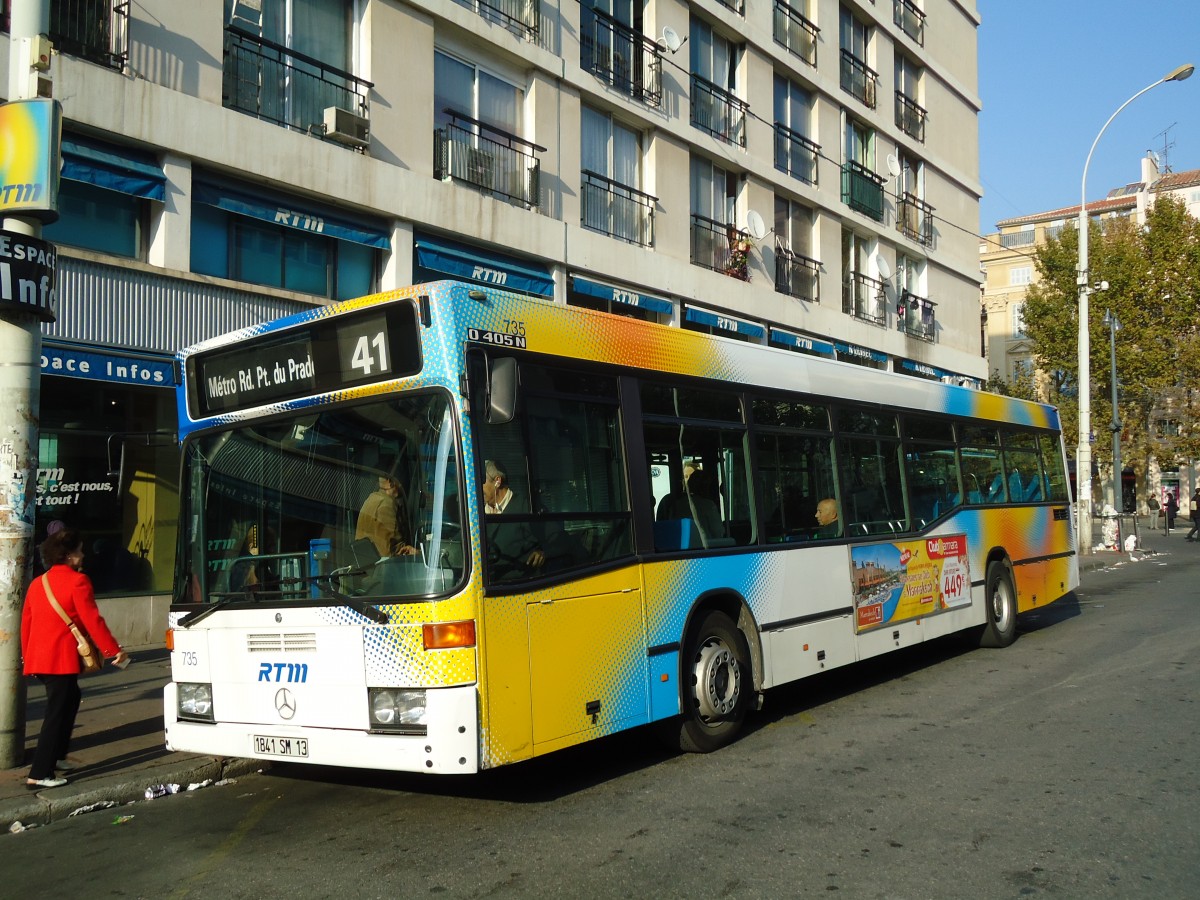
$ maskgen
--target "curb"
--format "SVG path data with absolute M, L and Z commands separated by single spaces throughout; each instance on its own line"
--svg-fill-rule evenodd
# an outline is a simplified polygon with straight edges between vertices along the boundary
M 27 827 L 35 825 L 42 826 L 66 819 L 76 812 L 96 804 L 105 804 L 104 809 L 110 808 L 110 804 L 120 805 L 146 800 L 146 789 L 162 784 L 179 784 L 184 791 L 189 784 L 241 777 L 271 768 L 269 761 L 255 759 L 190 756 L 185 759 L 165 761 L 160 765 L 140 769 L 136 771 L 103 777 L 76 784 L 29 793 L 28 797 L 0 801 L 0 825 L 7 831 L 15 822 Z

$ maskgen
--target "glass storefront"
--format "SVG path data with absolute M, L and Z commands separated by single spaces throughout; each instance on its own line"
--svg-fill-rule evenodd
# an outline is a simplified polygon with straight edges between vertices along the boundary
M 177 448 L 175 397 L 171 387 L 144 386 L 42 374 L 41 385 L 39 455 L 35 541 L 44 540 L 50 523 L 56 519 L 83 533 L 86 572 L 92 580 L 97 594 L 122 595 L 169 592 L 172 581 L 177 533 L 179 452 Z

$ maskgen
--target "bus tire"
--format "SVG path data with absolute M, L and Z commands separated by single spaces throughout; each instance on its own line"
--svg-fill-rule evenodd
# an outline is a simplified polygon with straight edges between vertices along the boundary
M 748 648 L 744 637 L 727 615 L 718 611 L 709 611 L 690 632 L 681 669 L 681 697 L 682 715 L 674 732 L 679 748 L 685 752 L 711 752 L 732 741 L 742 726 L 753 690 L 753 679 Z
M 995 559 L 987 565 L 985 582 L 987 622 L 980 633 L 979 646 L 991 648 L 1002 648 L 1011 645 L 1016 637 L 1017 601 L 1011 571 L 1007 564 Z

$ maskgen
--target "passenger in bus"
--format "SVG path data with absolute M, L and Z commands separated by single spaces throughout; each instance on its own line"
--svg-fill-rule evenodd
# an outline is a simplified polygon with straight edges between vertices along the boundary
M 661 521 L 680 519 L 693 519 L 705 540 L 724 538 L 724 527 L 719 509 L 712 497 L 714 485 L 707 469 L 697 467 L 686 479 L 682 487 L 664 497 L 658 508 L 657 519 Z
M 502 579 L 507 575 L 513 577 L 522 573 L 514 569 L 539 570 L 545 565 L 546 557 L 538 539 L 527 521 L 507 523 L 489 523 L 487 529 L 488 544 L 493 564 Z M 502 516 L 510 506 L 515 496 L 509 485 L 506 466 L 495 460 L 486 460 L 485 465 L 485 477 L 482 486 L 485 514 L 490 517 Z
M 404 493 L 398 480 L 390 476 L 379 476 L 378 488 L 368 496 L 359 513 L 356 526 L 355 541 L 366 537 L 373 543 L 380 557 L 416 555 L 417 551 L 410 543 L 404 530 L 408 517 Z
M 839 518 L 837 501 L 833 498 L 826 498 L 819 501 L 815 515 L 818 525 L 815 534 L 816 538 L 829 538 L 841 536 L 841 524 Z

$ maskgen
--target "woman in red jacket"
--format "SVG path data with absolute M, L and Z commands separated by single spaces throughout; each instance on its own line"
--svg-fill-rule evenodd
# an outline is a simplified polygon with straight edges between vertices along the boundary
M 55 776 L 55 770 L 65 771 L 74 768 L 65 758 L 81 699 L 78 677 L 81 665 L 76 642 L 67 625 L 49 601 L 43 578 L 37 578 L 31 583 L 25 599 L 22 620 L 22 643 L 25 675 L 35 675 L 46 688 L 46 706 L 41 730 L 26 785 L 30 788 L 57 787 L 67 783 L 65 778 Z M 82 571 L 84 555 L 81 535 L 75 529 L 65 528 L 48 536 L 40 548 L 51 590 L 58 603 L 77 625 L 91 637 L 105 657 L 115 657 L 118 664 L 123 664 L 128 658 L 109 630 L 96 605 L 91 581 Z

